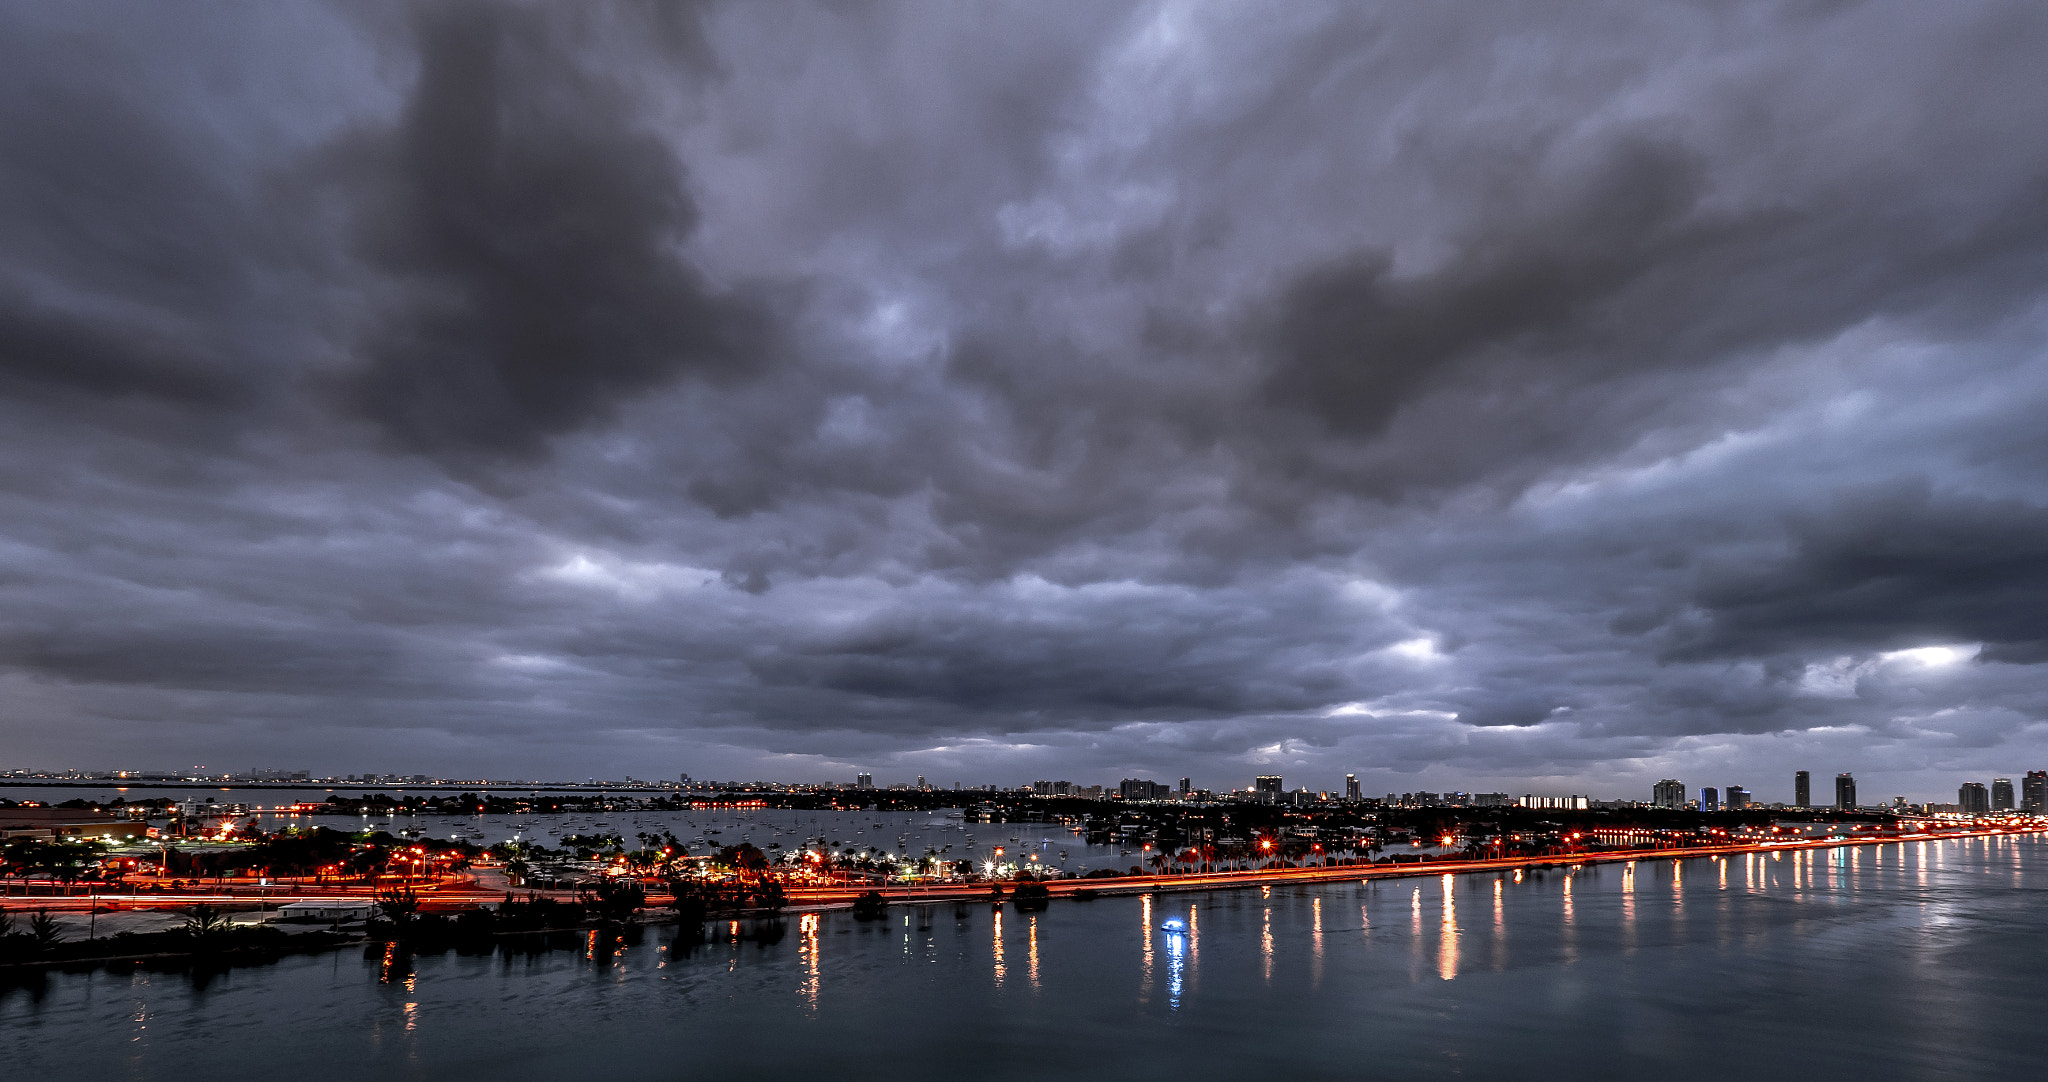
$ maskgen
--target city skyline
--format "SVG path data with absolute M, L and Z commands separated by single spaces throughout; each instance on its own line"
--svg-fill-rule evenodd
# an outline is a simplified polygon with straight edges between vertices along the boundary
M 581 782 L 568 777 L 492 778 L 470 775 L 375 772 L 325 774 L 307 770 L 258 769 L 211 772 L 201 764 L 188 770 L 0 770 L 0 783 L 31 785 L 38 780 L 79 783 L 102 782 L 147 789 L 152 782 L 313 786 L 408 787 L 635 786 L 657 788 L 779 786 L 860 790 L 915 789 L 1016 792 L 1050 787 L 1050 795 L 1075 795 L 1114 796 L 1135 781 L 1167 794 L 1315 792 L 1336 800 L 1374 800 L 1415 795 L 1465 802 L 1468 798 L 1572 795 L 1602 801 L 1734 810 L 1752 806 L 1823 809 L 1840 805 L 1847 790 L 1849 806 L 1879 808 L 1904 803 L 1939 807 L 1953 804 L 1966 811 L 1987 812 L 2048 809 L 2048 770 L 2026 770 L 2018 789 L 2009 777 L 1965 780 L 1953 803 L 1938 794 L 1892 793 L 1875 800 L 1858 800 L 1853 771 L 1837 774 L 1835 800 L 1814 803 L 1804 785 L 1810 771 L 1795 771 L 1786 797 L 1757 796 L 1754 788 L 1736 782 L 1689 791 L 1683 779 L 1659 779 L 1646 796 L 1624 793 L 1560 793 L 1553 785 L 1536 794 L 1527 783 L 1501 786 L 1421 786 L 1402 791 L 1367 792 L 1356 771 L 1345 772 L 1339 785 L 1326 787 L 1296 775 L 1296 786 L 1286 786 L 1287 775 L 1254 775 L 1241 788 L 1229 779 L 1216 784 L 1196 784 L 1190 775 L 1181 777 L 1177 786 L 1147 778 L 1094 782 L 1064 778 L 990 781 L 984 779 L 927 781 L 926 775 L 900 779 L 863 770 L 847 778 L 693 777 L 686 772 L 665 778 L 625 774 L 588 776 Z M 1981 793 L 1981 801 L 1972 801 L 1972 786 Z
M 1640 793 L 1666 777 L 1784 797 L 1784 762 L 1855 773 L 1868 794 L 1941 794 L 2048 763 L 2047 223 L 2039 193 L 2048 169 L 2048 10 L 2025 6 L 1497 9 L 1099 5 L 597 7 L 452 3 L 385 8 L 8 5 L 0 67 L 0 764 L 302 763 L 326 770 L 596 776 L 644 763 L 720 777 L 1231 777 L 1319 770 L 1326 786 Z

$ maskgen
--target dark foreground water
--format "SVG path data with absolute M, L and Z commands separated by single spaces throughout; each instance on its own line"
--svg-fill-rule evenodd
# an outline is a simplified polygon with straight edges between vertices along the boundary
M 832 1078 L 1100 1078 L 1859 1079 L 2041 1078 L 2048 1005 L 2048 843 L 2024 837 L 1596 867 L 1523 878 L 1480 875 L 1062 903 L 1037 916 L 944 905 L 862 925 L 843 913 L 790 917 L 782 941 L 681 947 L 661 928 L 614 956 L 572 951 L 517 958 L 423 957 L 388 981 L 357 951 L 234 971 L 203 984 L 171 975 L 54 975 L 40 989 L 0 992 L 0 1071 L 9 1079 L 771 1079 L 827 1072 Z M 1157 930 L 1175 916 L 1191 928 L 1180 938 Z

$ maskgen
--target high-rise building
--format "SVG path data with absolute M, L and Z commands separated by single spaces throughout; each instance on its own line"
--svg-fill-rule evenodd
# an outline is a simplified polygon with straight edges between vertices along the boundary
M 1838 810 L 1851 810 L 1857 807 L 1856 787 L 1852 772 L 1844 772 L 1837 775 L 1836 780 L 1836 798 L 1835 805 Z
M 1959 807 L 1963 814 L 1979 815 L 1988 813 L 1990 806 L 1989 792 L 1983 783 L 1973 781 L 1963 783 L 1959 790 L 1958 799 Z
M 1669 808 L 1682 808 L 1687 804 L 1686 791 L 1683 782 L 1675 779 L 1667 779 L 1657 782 L 1653 788 L 1653 803 L 1660 807 Z
M 916 786 L 920 791 L 927 788 L 925 776 L 919 775 L 917 778 Z
M 2048 810 L 2048 771 L 2028 771 L 2022 780 L 2022 799 L 2021 810 L 2030 813 L 2040 813 Z
M 1990 793 L 1990 810 L 1994 812 L 2009 812 L 2015 810 L 2014 788 L 2010 778 L 1995 778 L 1992 783 Z
M 1703 787 L 1700 791 L 1699 810 L 1707 812 L 1719 811 L 1719 796 L 1716 787 Z
M 1119 788 L 1119 793 L 1125 800 L 1143 800 L 1164 799 L 1171 796 L 1171 791 L 1166 785 L 1142 779 L 1122 779 Z
M 1735 810 L 1747 807 L 1751 803 L 1752 795 L 1749 790 L 1741 786 L 1729 785 L 1725 791 L 1725 807 L 1730 810 Z
M 1283 780 L 1282 776 L 1256 776 L 1254 789 L 1257 794 L 1278 794 L 1284 791 Z
M 1360 783 L 1354 774 L 1347 774 L 1345 782 L 1345 798 L 1349 801 L 1359 801 L 1361 797 L 1361 787 Z
M 1190 777 L 1184 777 L 1180 780 L 1179 791 L 1182 796 L 1190 794 L 1193 790 Z
M 871 773 L 859 773 L 856 778 L 855 787 L 858 789 L 873 789 L 873 782 Z
M 1807 808 L 1811 806 L 1810 780 L 1810 772 L 1805 770 L 1795 771 L 1795 805 L 1800 808 Z

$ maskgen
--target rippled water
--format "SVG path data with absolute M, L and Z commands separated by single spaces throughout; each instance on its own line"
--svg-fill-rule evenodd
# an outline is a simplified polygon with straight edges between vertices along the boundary
M 0 993 L 0 1062 L 17 1078 L 726 1078 L 825 1069 L 840 1077 L 1062 1077 L 1084 1072 L 1158 1077 L 1768 1079 L 2035 1077 L 2048 936 L 2048 842 L 2019 837 L 1619 865 L 1523 877 L 1479 875 L 1058 903 L 1042 915 L 900 908 L 875 925 L 838 913 L 790 917 L 783 941 L 681 947 L 661 928 L 616 955 L 568 951 L 521 958 L 425 957 L 386 983 L 377 961 L 353 952 L 231 972 L 200 988 L 176 975 L 53 975 L 41 990 Z M 1171 916 L 1189 923 L 1184 938 L 1157 930 Z

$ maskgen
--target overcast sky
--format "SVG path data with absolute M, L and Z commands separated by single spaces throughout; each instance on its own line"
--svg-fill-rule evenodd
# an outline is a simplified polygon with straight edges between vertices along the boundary
M 675 776 L 988 783 L 1143 776 L 1227 789 L 1276 772 L 1295 785 L 1639 796 L 1663 776 L 1790 800 L 1791 771 L 1856 772 L 1864 798 L 1952 799 L 1957 784 L 2048 764 L 2048 5 L 1027 3 L 632 5 L 6 3 L 0 22 L 0 767 L 251 767 L 532 777 Z

